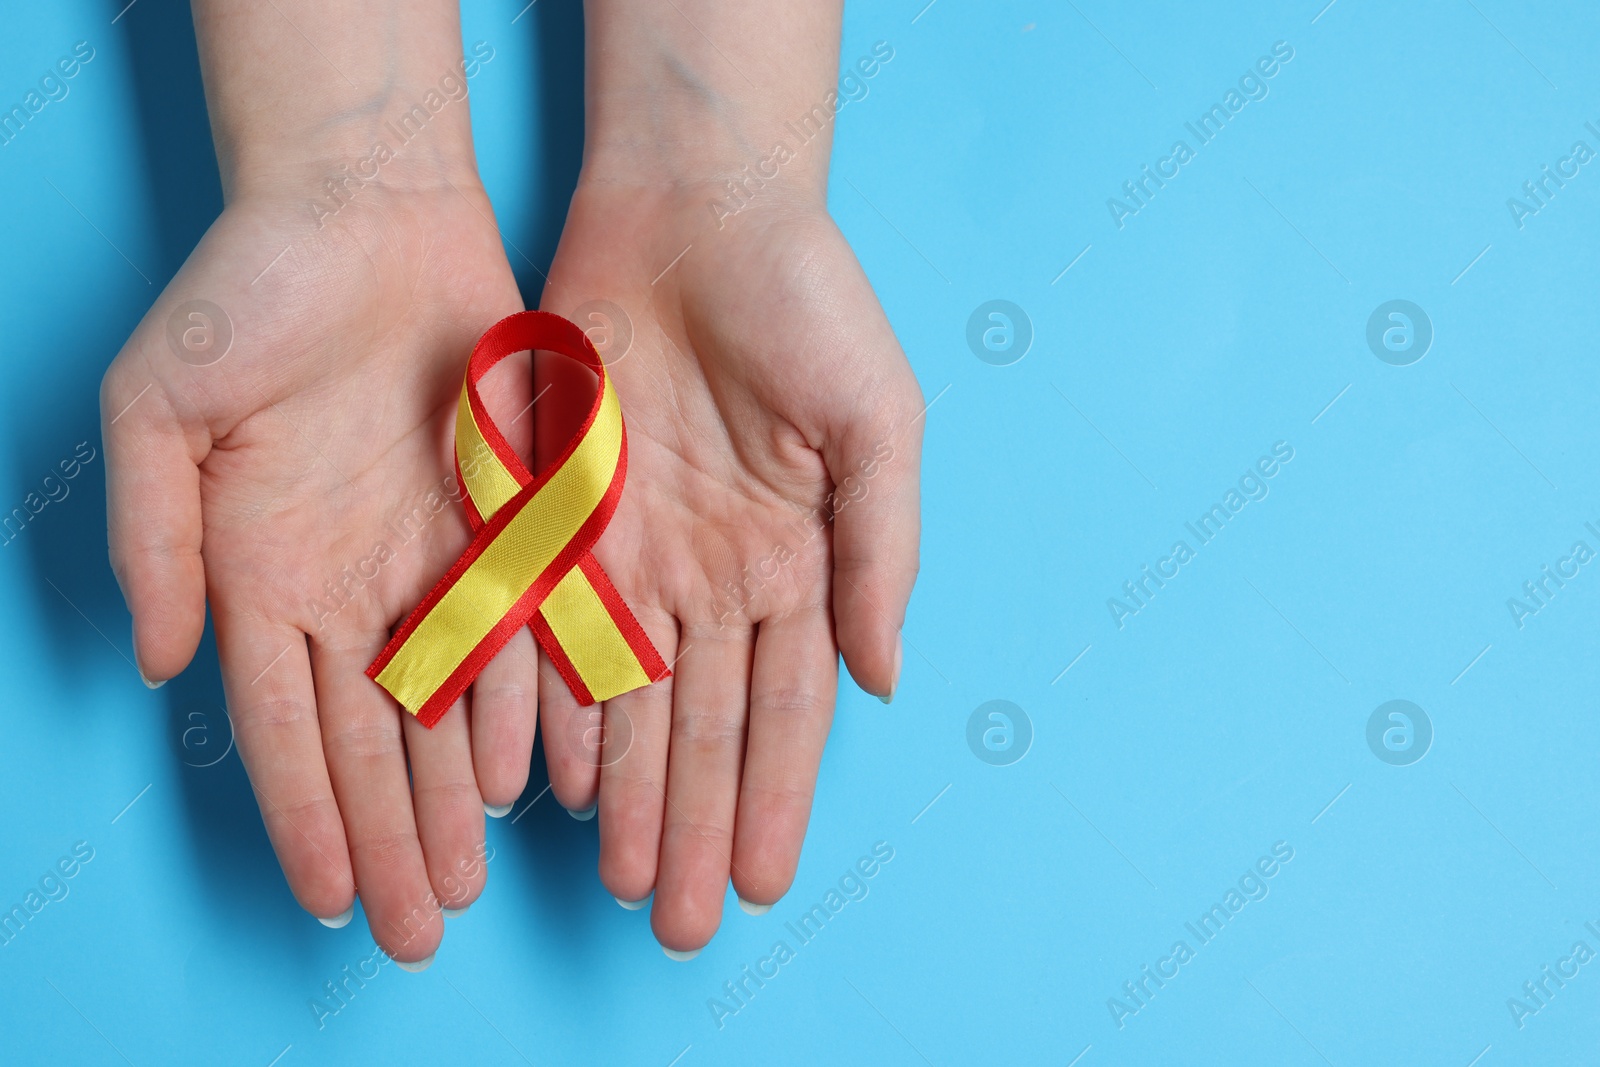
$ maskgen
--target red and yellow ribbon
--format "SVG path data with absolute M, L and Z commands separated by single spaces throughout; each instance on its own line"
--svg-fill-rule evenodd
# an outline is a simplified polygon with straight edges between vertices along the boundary
M 456 470 L 474 537 L 469 547 L 415 610 L 366 672 L 427 727 L 433 726 L 521 626 L 529 627 L 580 703 L 588 706 L 669 676 L 669 669 L 591 552 L 619 502 L 627 467 L 626 435 L 619 400 L 593 343 L 574 323 L 548 312 L 528 311 L 506 317 L 482 335 L 471 356 L 458 407 L 455 443 Z M 505 356 L 531 350 L 553 351 L 587 366 L 598 376 L 598 389 L 586 420 L 556 461 L 534 478 L 490 418 L 477 389 L 480 379 Z

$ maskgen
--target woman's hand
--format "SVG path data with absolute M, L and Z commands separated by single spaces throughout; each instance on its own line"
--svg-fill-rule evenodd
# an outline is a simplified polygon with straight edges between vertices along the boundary
M 613 375 L 627 420 L 629 470 L 622 503 L 595 552 L 674 671 L 672 679 L 606 702 L 600 722 L 558 685 L 542 689 L 541 714 L 553 791 L 569 810 L 599 804 L 602 881 L 624 903 L 654 895 L 653 928 L 665 947 L 679 953 L 697 951 L 717 930 L 729 877 L 747 909 L 763 911 L 786 892 L 793 878 L 834 703 L 839 652 L 861 687 L 888 701 L 901 669 L 900 627 L 917 570 L 921 393 L 866 278 L 813 188 L 777 188 L 718 228 L 705 185 L 655 184 L 661 172 L 644 163 L 638 180 L 587 180 L 575 196 L 542 305 L 589 327 Z M 535 446 L 544 459 L 572 427 L 543 417 Z M 537 384 L 577 390 L 561 364 L 536 364 Z M 607 172 L 592 155 L 585 173 Z M 584 406 L 557 402 L 540 413 Z M 622 310 L 588 308 L 601 299 Z
M 450 464 L 454 409 L 466 358 L 481 330 L 522 305 L 473 162 L 466 86 L 494 56 L 486 45 L 463 55 L 455 0 L 403 0 L 383 8 L 353 0 L 282 0 L 262 6 L 195 0 L 197 35 L 227 206 L 109 368 L 102 389 L 111 561 L 134 618 L 135 658 L 149 685 L 183 670 L 199 644 L 209 599 L 230 716 L 269 834 L 297 900 L 330 925 L 343 925 L 358 891 L 375 939 L 394 958 L 411 963 L 430 959 L 442 936 L 441 908 L 465 908 L 484 885 L 484 805 L 507 806 L 523 789 L 532 739 L 537 666 L 531 636 L 522 632 L 480 676 L 471 710 L 455 709 L 432 732 L 423 729 L 362 673 L 391 632 L 461 552 L 469 538 Z M 490 394 L 527 447 L 529 379 L 499 373 Z
M 469 534 L 450 467 L 451 431 L 465 357 L 482 329 L 521 305 L 481 188 L 447 179 L 431 188 L 365 187 L 318 230 L 303 200 L 236 199 L 219 218 L 113 363 L 102 387 L 112 561 L 134 617 L 136 657 L 148 685 L 184 669 L 200 639 L 209 598 L 230 716 L 272 842 L 298 901 L 326 922 L 348 911 L 358 889 L 375 939 L 394 957 L 413 962 L 431 957 L 443 931 L 439 908 L 466 908 L 484 885 L 484 804 L 508 805 L 525 784 L 536 679 L 533 642 L 524 631 L 481 677 L 473 709 L 455 709 L 431 732 L 420 726 L 362 673 L 391 632 L 465 547 Z M 191 300 L 206 300 L 224 313 L 189 311 Z M 511 407 L 512 383 L 503 383 L 502 407 Z

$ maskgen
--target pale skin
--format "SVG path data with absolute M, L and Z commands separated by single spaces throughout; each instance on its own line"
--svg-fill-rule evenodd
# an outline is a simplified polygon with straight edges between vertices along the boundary
M 455 403 L 467 354 L 483 329 L 522 306 L 473 159 L 466 99 L 452 99 L 334 213 L 325 182 L 368 158 L 382 130 L 452 71 L 461 78 L 462 47 L 454 3 L 279 0 L 268 6 L 196 0 L 197 28 L 227 207 L 115 360 L 103 384 L 112 563 L 133 614 L 140 673 L 156 684 L 182 671 L 196 651 L 209 599 L 237 743 L 291 890 L 306 911 L 328 920 L 360 898 L 377 943 L 402 963 L 430 961 L 445 930 L 439 908 L 467 907 L 484 888 L 484 808 L 498 812 L 523 794 L 537 723 L 543 726 L 553 796 L 571 811 L 598 805 L 601 882 L 620 901 L 652 899 L 652 929 L 665 948 L 691 953 L 717 932 L 728 883 L 751 906 L 776 902 L 793 880 L 835 699 L 839 654 L 862 689 L 887 699 L 899 681 L 901 625 L 917 567 L 921 394 L 864 274 L 825 210 L 828 129 L 721 225 L 709 204 L 836 86 L 838 4 L 741 5 L 725 0 L 592 0 L 587 5 L 587 132 L 583 172 L 540 306 L 569 316 L 590 299 L 613 301 L 631 320 L 632 347 L 610 367 L 629 426 L 629 472 L 621 506 L 595 552 L 675 673 L 673 678 L 583 710 L 523 630 L 432 732 L 421 727 L 361 672 L 467 542 L 470 530 L 456 503 L 435 514 L 424 502 L 448 484 Z M 491 413 L 537 468 L 567 436 L 594 386 L 540 360 L 510 360 L 487 382 Z M 166 340 L 172 309 L 196 297 L 225 308 L 235 330 L 231 351 L 210 367 L 176 358 Z M 394 521 L 420 506 L 431 516 L 414 539 L 396 539 Z M 338 606 L 325 591 L 349 567 L 364 579 Z M 391 558 L 369 562 L 380 539 Z

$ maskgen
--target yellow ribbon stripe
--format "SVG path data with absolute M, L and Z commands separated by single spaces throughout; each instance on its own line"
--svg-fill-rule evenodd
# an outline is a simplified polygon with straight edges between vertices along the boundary
M 619 402 L 607 381 L 599 416 L 565 464 L 533 495 L 413 631 L 400 651 L 375 679 L 413 714 L 434 694 L 549 566 L 595 508 L 608 486 L 621 451 L 622 427 Z
M 528 624 L 581 703 L 607 700 L 671 673 L 591 552 L 616 506 L 625 476 L 626 443 L 620 402 L 597 352 L 574 323 L 543 312 L 523 312 L 501 321 L 485 333 L 474 350 L 458 405 L 455 441 L 458 468 L 475 530 L 472 544 L 366 671 L 426 726 L 432 726 L 520 626 Z M 548 350 L 570 357 L 596 373 L 600 385 L 587 421 L 554 469 L 534 480 L 492 424 L 486 424 L 475 383 L 506 355 L 528 350 Z
M 594 700 L 601 701 L 652 683 L 583 571 L 575 567 L 566 574 L 548 596 L 540 611 L 566 656 Z M 470 403 L 467 389 L 463 387 L 458 406 L 455 444 L 460 463 L 463 487 L 481 516 L 492 516 L 520 490 L 519 482 L 494 451 L 480 429 Z M 607 378 L 605 389 L 612 389 Z

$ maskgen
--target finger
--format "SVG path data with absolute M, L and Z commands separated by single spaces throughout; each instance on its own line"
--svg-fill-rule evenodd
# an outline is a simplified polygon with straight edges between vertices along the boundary
M 582 707 L 543 649 L 539 653 L 539 720 L 545 741 L 544 748 L 552 792 L 559 803 L 577 819 L 593 818 L 599 783 L 598 767 L 593 760 L 585 758 L 583 745 L 572 742 L 598 723 L 591 723 L 591 717 L 600 714 L 598 706 Z
M 538 693 L 537 647 L 530 632 L 522 627 L 489 663 L 475 681 L 471 693 L 470 729 L 472 760 L 485 811 L 496 819 L 507 814 L 527 784 L 537 721 Z
M 837 685 L 837 658 L 827 605 L 818 605 L 760 623 L 755 649 L 747 750 L 741 782 L 732 859 L 734 885 L 744 910 L 759 915 L 783 896 L 792 884 L 810 813 L 821 757 L 831 722 Z
M 599 874 L 603 884 L 623 906 L 640 906 L 655 888 L 666 799 L 668 753 L 672 722 L 673 676 L 669 676 L 646 687 L 616 697 L 605 703 L 603 744 L 595 755 L 600 764 L 599 836 L 600 842 Z M 677 657 L 677 622 L 665 612 L 643 609 L 637 615 L 652 643 L 670 661 Z
M 832 499 L 834 572 L 833 591 L 834 615 L 839 648 L 853 677 L 862 688 L 889 703 L 898 684 L 902 660 L 901 626 L 919 567 L 919 480 L 922 416 L 913 381 L 900 398 L 886 397 L 876 417 L 861 422 L 824 448 L 824 458 L 835 486 Z
M 482 862 L 485 812 L 474 773 L 467 703 L 462 697 L 431 730 L 409 714 L 402 715 L 402 730 L 411 770 L 412 798 L 419 838 L 432 891 L 447 916 L 465 911 L 479 897 L 486 879 Z
M 155 688 L 187 667 L 198 646 L 205 621 L 205 581 L 201 555 L 202 529 L 199 472 L 181 426 L 162 389 L 123 369 L 127 364 L 113 369 L 102 383 L 101 402 L 107 473 L 107 523 L 111 564 L 133 618 L 133 645 L 136 666 L 146 685 Z
M 661 855 L 652 918 L 654 932 L 665 948 L 679 952 L 698 952 L 718 930 L 728 883 L 740 771 L 743 759 L 753 636 L 749 627 L 685 627 L 676 674 Z
M 393 959 L 412 964 L 430 962 L 444 931 L 438 903 L 432 892 L 415 821 L 400 719 L 405 713 L 362 672 L 380 650 L 377 645 L 348 647 L 312 642 L 312 659 L 324 745 L 332 785 L 344 820 L 356 882 L 374 939 Z
M 356 890 L 346 837 L 325 762 L 305 635 L 294 627 L 264 622 L 252 614 L 232 611 L 221 597 L 213 620 L 225 694 L 236 744 L 254 790 L 272 846 L 297 902 L 326 925 L 342 927 L 351 917 Z

